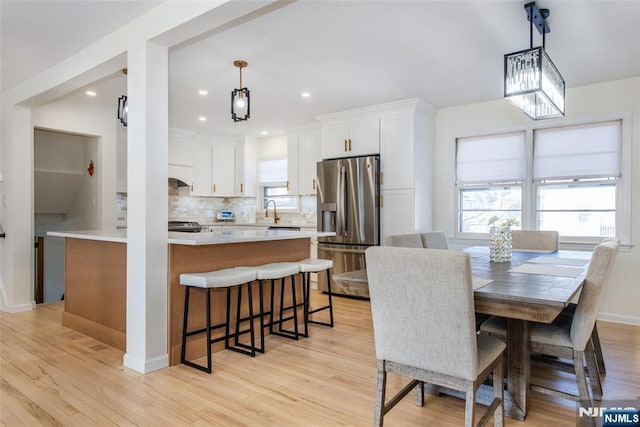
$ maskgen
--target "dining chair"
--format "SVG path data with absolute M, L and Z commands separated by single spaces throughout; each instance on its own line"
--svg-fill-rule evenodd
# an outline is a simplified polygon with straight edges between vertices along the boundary
M 502 366 L 505 344 L 500 339 L 475 333 L 474 306 L 470 258 L 466 253 L 444 250 L 391 247 L 370 247 L 365 251 L 373 323 L 375 347 L 378 364 L 376 404 L 374 425 L 382 427 L 384 415 L 412 390 L 416 390 L 416 403 L 421 407 L 424 403 L 424 386 L 425 382 L 466 392 L 465 426 L 475 426 L 475 402 L 477 389 L 491 373 L 496 379 L 493 386 L 493 400 L 478 424 L 483 425 L 493 413 L 494 426 L 502 426 L 504 421 Z M 410 382 L 393 398 L 386 400 L 386 379 L 389 372 L 411 378 Z
M 579 395 L 532 385 L 532 389 L 545 393 L 563 397 L 578 401 L 583 407 L 588 408 L 593 406 L 593 400 L 602 400 L 602 390 L 596 362 L 592 336 L 600 303 L 617 254 L 619 243 L 610 239 L 601 243 L 594 249 L 583 286 L 573 316 L 560 316 L 550 324 L 532 323 L 530 331 L 531 352 L 572 360 L 574 364 L 568 365 L 575 374 L 578 391 Z M 506 337 L 506 320 L 498 317 L 492 317 L 481 325 L 481 333 L 496 336 Z M 585 358 L 591 389 L 591 395 L 588 387 L 584 367 Z M 593 422 L 592 418 L 587 418 L 588 422 Z
M 593 330 L 591 338 L 592 338 L 597 366 L 599 374 L 603 375 L 606 374 L 606 367 L 604 357 L 597 327 L 597 321 L 595 322 Z M 563 310 L 560 315 L 565 316 L 572 318 L 575 312 L 577 305 L 574 303 L 572 303 Z M 619 240 L 614 237 L 607 237 L 601 242 L 613 241 L 619 244 Z
M 428 232 L 420 233 L 420 237 L 424 248 L 435 249 L 449 249 L 448 244 L 447 237 L 443 231 L 432 231 Z
M 559 233 L 556 231 L 534 230 L 512 230 L 512 249 L 517 250 L 551 251 L 557 251 L 559 247 Z
M 385 246 L 401 247 L 416 248 L 424 248 L 420 235 L 416 233 L 412 233 L 410 234 L 394 235 L 390 235 L 385 238 Z

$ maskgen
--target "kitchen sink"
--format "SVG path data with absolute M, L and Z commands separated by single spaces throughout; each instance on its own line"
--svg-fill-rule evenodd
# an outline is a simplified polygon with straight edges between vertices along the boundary
M 298 226 L 281 226 L 273 225 L 275 226 L 270 226 L 266 229 L 269 230 L 281 230 L 296 231 L 300 231 L 300 227 Z

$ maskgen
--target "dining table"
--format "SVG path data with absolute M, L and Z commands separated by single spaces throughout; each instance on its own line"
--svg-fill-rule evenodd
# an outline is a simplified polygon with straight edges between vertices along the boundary
M 540 251 L 512 251 L 512 256 L 509 262 L 494 262 L 490 260 L 488 247 L 475 246 L 461 249 L 470 255 L 475 307 L 476 313 L 503 317 L 507 319 L 507 387 L 505 393 L 505 415 L 520 420 L 525 420 L 529 406 L 530 360 L 530 322 L 552 323 L 564 308 L 577 298 L 585 279 L 591 252 L 562 250 L 550 252 Z M 338 281 L 356 280 L 360 282 L 366 281 L 366 270 L 358 270 L 335 275 L 334 279 Z M 478 402 L 489 404 L 492 398 L 491 390 L 484 392 L 481 388 L 478 392 Z

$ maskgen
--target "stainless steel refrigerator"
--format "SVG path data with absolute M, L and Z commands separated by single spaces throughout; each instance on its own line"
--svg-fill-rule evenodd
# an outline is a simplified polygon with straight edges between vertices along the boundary
M 317 230 L 336 232 L 335 237 L 318 237 L 318 257 L 333 260 L 332 281 L 332 293 L 362 297 L 369 297 L 367 285 L 339 279 L 342 273 L 366 269 L 364 253 L 368 247 L 380 244 L 380 225 L 379 202 L 380 198 L 379 181 L 379 156 L 363 156 L 356 157 L 326 160 L 317 163 Z M 326 272 L 318 275 L 318 286 L 320 290 L 327 291 Z M 336 275 L 339 280 L 335 280 Z

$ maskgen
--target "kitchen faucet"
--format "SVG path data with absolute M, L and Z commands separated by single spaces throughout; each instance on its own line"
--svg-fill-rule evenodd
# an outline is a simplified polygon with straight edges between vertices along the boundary
M 277 208 L 276 203 L 274 200 L 270 199 L 266 201 L 268 202 L 267 203 L 265 211 L 265 217 L 266 219 L 269 215 L 268 214 L 269 204 L 273 202 L 274 212 L 274 224 L 277 224 L 280 218 L 278 217 L 277 212 Z

